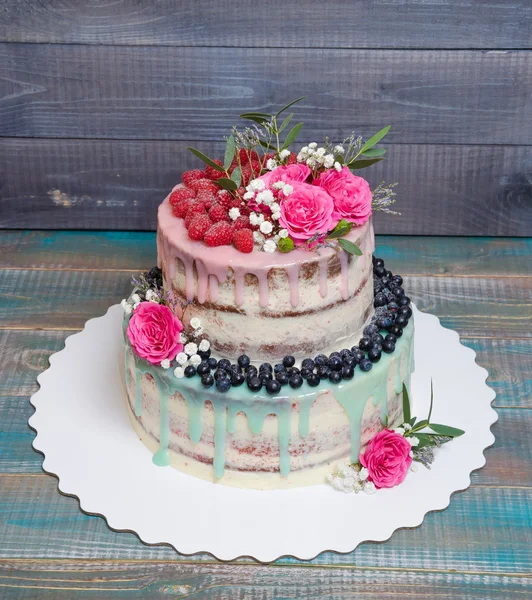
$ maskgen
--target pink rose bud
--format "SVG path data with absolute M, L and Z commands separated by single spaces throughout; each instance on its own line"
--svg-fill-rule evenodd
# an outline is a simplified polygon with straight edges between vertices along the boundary
M 292 164 L 285 166 L 281 166 L 272 171 L 261 176 L 260 179 L 264 181 L 266 188 L 279 181 L 292 184 L 292 182 L 305 182 L 311 173 L 310 168 L 304 164 Z
M 388 488 L 393 487 L 401 483 L 404 479 L 411 465 L 412 461 L 410 454 L 412 449 L 410 443 L 403 436 L 388 429 L 384 429 L 373 437 L 367 445 L 365 453 L 360 455 L 360 463 L 369 471 L 369 479 L 374 483 L 377 488 Z

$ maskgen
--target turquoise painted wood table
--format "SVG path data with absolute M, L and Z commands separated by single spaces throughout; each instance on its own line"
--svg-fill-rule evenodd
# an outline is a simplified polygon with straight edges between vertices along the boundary
M 445 326 L 458 330 L 464 343 L 477 351 L 479 363 L 490 371 L 489 383 L 498 392 L 494 405 L 500 416 L 494 428 L 495 446 L 486 452 L 487 466 L 473 475 L 470 489 L 454 495 L 448 510 L 429 514 L 418 529 L 396 531 L 388 542 L 363 544 L 350 554 L 325 553 L 308 562 L 285 558 L 267 566 L 245 559 L 223 564 L 207 554 L 186 557 L 165 546 L 146 546 L 133 534 L 110 531 L 103 518 L 82 514 L 76 499 L 59 494 L 56 479 L 41 472 L 42 456 L 31 449 L 33 434 L 26 423 L 32 411 L 28 398 L 37 390 L 36 376 L 47 367 L 50 354 L 62 348 L 66 337 L 81 328 L 88 318 L 98 316 L 128 293 L 130 274 L 155 264 L 155 237 L 153 233 L 37 232 L 0 232 L 0 599 L 26 598 L 101 598 L 249 598 L 253 599 L 324 598 L 508 599 L 532 597 L 532 271 L 532 240 L 522 239 L 409 237 L 378 237 L 378 254 L 406 278 L 406 287 L 420 309 L 438 315 Z

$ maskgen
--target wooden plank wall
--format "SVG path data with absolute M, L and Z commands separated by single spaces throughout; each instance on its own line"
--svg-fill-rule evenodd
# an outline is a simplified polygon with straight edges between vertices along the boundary
M 307 95 L 298 110 L 309 138 L 337 137 L 354 129 L 366 136 L 390 122 L 389 159 L 365 172 L 371 183 L 397 180 L 401 217 L 377 217 L 379 233 L 451 235 L 531 235 L 532 227 L 532 4 L 527 0 L 426 0 L 399 2 L 395 0 L 269 1 L 226 0 L 195 2 L 136 0 L 90 3 L 80 0 L 0 0 L 0 228 L 151 230 L 155 228 L 155 208 L 184 170 L 198 164 L 185 150 L 190 141 L 208 153 L 219 152 L 221 138 L 242 110 L 269 110 L 297 96 Z

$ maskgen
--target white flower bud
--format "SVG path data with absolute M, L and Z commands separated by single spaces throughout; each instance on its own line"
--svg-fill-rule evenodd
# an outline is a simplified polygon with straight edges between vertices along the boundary
M 198 317 L 194 317 L 190 320 L 190 324 L 193 329 L 198 329 L 201 325 L 201 321 Z
M 325 168 L 329 168 L 333 166 L 334 162 L 334 156 L 331 154 L 329 154 L 324 157 L 324 161 L 323 163 Z
M 265 252 L 272 253 L 276 251 L 276 246 L 277 248 L 275 241 L 271 239 L 268 239 L 264 244 L 263 249 Z
M 189 360 L 190 364 L 194 365 L 195 366 L 199 365 L 202 361 L 202 358 L 197 354 L 193 354 L 190 358 Z
M 268 170 L 272 171 L 276 169 L 278 165 L 277 166 L 277 162 L 273 159 L 271 158 L 267 160 L 266 167 Z
M 315 142 L 311 142 L 313 143 L 309 143 L 308 146 L 311 149 L 316 149 L 317 145 L 317 143 Z
M 181 332 L 179 336 L 179 343 L 184 344 L 186 344 L 188 341 L 187 335 L 185 333 Z
M 184 368 L 182 367 L 176 367 L 173 372 L 175 377 L 178 378 L 183 378 L 184 376 Z
M 141 299 L 139 295 L 135 293 L 131 297 L 131 301 L 133 304 L 137 304 L 141 302 Z
M 248 191 L 243 195 L 244 200 L 249 200 L 255 197 L 255 192 L 253 191 Z
M 254 231 L 253 234 L 254 242 L 259 244 L 263 243 L 265 239 L 263 234 L 258 231 Z
M 293 186 L 289 184 L 285 184 L 283 187 L 283 193 L 285 196 L 289 196 L 293 191 Z
M 361 481 L 365 481 L 368 479 L 369 473 L 367 469 L 368 468 L 362 467 L 358 474 Z
M 253 212 L 251 212 L 249 216 L 250 221 L 251 225 L 255 225 L 254 226 L 259 224 L 258 216 L 257 213 Z
M 198 349 L 197 344 L 190 342 L 184 348 L 185 353 L 189 356 L 196 354 Z
M 279 232 L 280 239 L 281 238 L 287 238 L 288 236 L 288 231 L 285 229 L 281 229 Z
M 178 353 L 176 357 L 176 361 L 181 365 L 185 365 L 187 363 L 188 359 L 187 353 L 181 352 L 179 353 Z
M 264 189 L 265 187 L 265 183 L 263 179 L 257 178 L 250 182 L 250 183 L 247 189 L 249 188 L 253 191 L 259 191 Z
M 262 203 L 268 205 L 272 203 L 274 199 L 273 194 L 270 190 L 264 190 L 257 195 L 256 199 L 258 203 Z
M 371 495 L 376 493 L 376 488 L 373 482 L 369 481 L 366 481 L 363 486 L 363 490 L 366 494 Z
M 269 234 L 272 232 L 273 228 L 272 223 L 268 221 L 264 221 L 260 226 L 260 231 L 264 234 Z
M 200 342 L 199 347 L 198 346 L 199 351 L 204 352 L 208 351 L 210 347 L 210 343 L 209 340 L 205 339 Z
M 163 369 L 167 369 L 170 368 L 170 364 L 171 364 L 169 360 L 167 359 L 165 359 L 161 361 L 160 365 Z
M 286 149 L 284 149 L 279 153 L 279 157 L 282 159 L 288 158 L 290 155 L 290 150 Z
M 285 184 L 285 182 L 283 181 L 278 181 L 274 183 L 273 183 L 271 187 L 277 190 L 279 190 L 283 188 Z
M 240 215 L 240 211 L 239 208 L 235 207 L 232 207 L 229 211 L 229 216 L 232 220 L 236 220 Z
M 334 167 L 336 171 L 340 172 L 342 169 L 342 165 L 338 162 L 337 161 L 334 163 Z
M 343 146 L 341 145 L 336 145 L 334 149 L 334 152 L 337 154 L 344 154 L 345 151 Z

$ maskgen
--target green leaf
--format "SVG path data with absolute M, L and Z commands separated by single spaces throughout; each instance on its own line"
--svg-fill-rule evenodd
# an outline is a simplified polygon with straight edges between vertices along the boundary
M 348 240 L 343 238 L 339 238 L 338 243 L 342 249 L 349 253 L 353 255 L 360 256 L 363 254 L 359 247 L 357 246 L 352 242 Z
M 430 419 L 432 414 L 433 406 L 433 381 L 431 377 L 431 390 L 430 405 L 427 420 L 430 424 Z
M 237 187 L 240 186 L 242 175 L 240 167 L 236 167 L 231 174 L 231 179 L 236 183 Z
M 237 190 L 238 186 L 236 182 L 231 179 L 227 178 L 220 178 L 215 182 L 217 183 L 223 188 L 230 191 L 234 191 Z
M 392 126 L 386 126 L 374 135 L 367 140 L 361 148 L 360 153 L 361 154 L 365 152 L 374 146 L 387 134 L 391 127 Z
M 374 158 L 372 157 L 378 157 L 382 156 L 386 154 L 387 150 L 383 148 L 375 148 L 367 150 L 362 154 L 364 155 L 362 156 Z
M 345 163 L 344 156 L 340 154 L 338 154 L 335 158 L 335 162 L 337 162 L 341 165 L 344 165 Z
M 417 430 L 421 430 L 429 425 L 429 421 L 426 419 L 418 422 L 415 429 Z
M 384 427 L 386 428 L 388 427 L 389 419 L 387 414 L 385 414 L 384 417 L 385 417 L 384 420 Z
M 429 428 L 439 435 L 447 436 L 452 437 L 459 437 L 466 432 L 462 430 L 457 428 L 438 424 L 431 423 Z
M 270 120 L 270 115 L 263 115 L 259 113 L 247 113 L 239 116 L 244 119 L 253 121 L 261 125 Z
M 295 140 L 301 129 L 303 125 L 302 121 L 296 125 L 291 129 L 287 135 L 283 144 L 282 149 L 285 149 L 291 145 Z
M 294 113 L 290 113 L 283 121 L 279 129 L 278 133 L 281 133 L 288 125 L 292 119 L 294 115 Z
M 348 166 L 351 170 L 355 170 L 365 168 L 370 166 L 384 159 L 382 158 L 374 158 L 370 159 L 356 159 L 350 162 Z
M 327 236 L 328 239 L 333 239 L 342 237 L 346 235 L 351 231 L 352 227 L 352 223 L 344 219 L 341 219 L 336 226 Z
M 250 116 L 269 118 L 271 117 L 271 115 L 267 113 L 263 113 L 255 111 L 251 111 L 251 112 L 241 114 L 239 118 L 246 118 Z
M 301 96 L 303 97 L 298 98 L 295 100 L 286 105 L 277 112 L 275 116 L 277 116 L 295 104 L 299 102 L 305 98 L 305 96 Z
M 277 148 L 271 144 L 268 143 L 263 140 L 259 140 L 259 143 L 261 147 L 271 150 L 277 151 Z
M 294 241 L 289 237 L 285 237 L 287 238 L 281 238 L 278 243 L 278 248 L 281 252 L 286 253 L 287 253 L 293 250 L 295 246 Z
M 232 135 L 227 139 L 224 157 L 224 167 L 226 171 L 231 164 L 234 157 L 236 148 L 235 143 L 234 137 Z
M 436 443 L 433 438 L 430 434 L 423 434 L 421 433 L 416 435 L 419 441 L 418 445 L 413 448 L 418 449 L 420 449 L 424 447 L 431 446 L 436 446 Z
M 224 168 L 216 163 L 208 157 L 198 150 L 192 147 L 187 147 L 188 151 L 189 150 L 197 157 L 201 160 L 208 165 L 209 165 L 219 171 L 224 172 L 225 170 Z
M 403 385 L 402 393 L 403 395 L 403 418 L 404 422 L 409 422 L 411 418 L 411 414 L 409 397 L 407 389 L 404 383 Z

